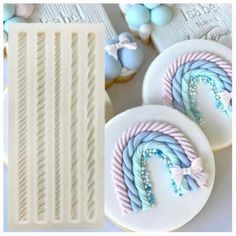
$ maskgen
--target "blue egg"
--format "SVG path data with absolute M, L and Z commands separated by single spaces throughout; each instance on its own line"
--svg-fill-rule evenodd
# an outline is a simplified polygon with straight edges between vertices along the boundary
M 151 19 L 152 23 L 153 23 L 157 25 L 162 26 L 170 22 L 172 18 L 172 13 L 169 7 L 165 6 L 166 5 L 162 5 L 157 8 L 156 8 L 151 11 Z
M 115 44 L 119 42 L 118 38 L 114 38 L 116 39 L 109 39 L 105 40 L 105 46 Z
M 105 76 L 106 80 L 111 80 L 115 78 L 120 74 L 122 67 L 120 61 L 115 59 L 113 56 L 106 54 L 105 55 Z
M 119 35 L 120 36 L 126 36 L 129 40 L 131 42 L 135 42 L 135 40 L 132 34 L 128 32 L 124 32 Z
M 138 48 L 134 50 L 125 48 L 121 48 L 123 49 L 119 50 L 118 55 L 123 67 L 125 67 L 131 70 L 135 70 L 139 68 L 142 63 L 143 59 L 143 54 L 141 49 L 139 48 Z
M 156 8 L 160 6 L 160 4 L 144 4 L 145 7 L 151 10 L 152 9 Z
M 15 12 L 15 8 L 14 4 L 4 4 L 3 7 L 4 17 L 3 21 L 7 21 L 9 19 L 14 16 Z
M 125 18 L 128 24 L 134 26 L 138 27 L 143 24 L 146 24 L 150 22 L 150 13 L 148 9 L 142 5 L 134 5 L 129 8 L 128 9 L 126 13 Z
M 8 34 L 9 29 L 9 25 L 12 23 L 24 23 L 28 22 L 24 19 L 20 17 L 13 17 L 11 18 L 7 21 L 4 23 L 4 32 L 5 30 Z

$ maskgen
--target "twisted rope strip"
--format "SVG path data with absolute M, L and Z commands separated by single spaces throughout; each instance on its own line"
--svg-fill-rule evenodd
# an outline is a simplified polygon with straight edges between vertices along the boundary
M 220 57 L 214 54 L 207 52 L 191 52 L 180 57 L 173 61 L 173 62 L 166 72 L 164 76 L 163 83 L 163 97 L 166 102 L 169 106 L 173 106 L 173 99 L 174 99 L 173 95 L 175 92 L 175 97 L 178 102 L 181 101 L 181 96 L 178 97 L 178 93 L 181 89 L 181 79 L 183 75 L 188 71 L 195 69 L 206 69 L 215 73 L 220 77 L 224 86 L 227 91 L 232 91 L 232 66 L 226 61 Z
M 38 99 L 37 104 L 37 159 L 37 215 L 37 220 L 44 220 L 46 208 L 46 193 L 45 189 L 46 185 L 45 160 L 46 159 L 45 152 L 45 74 L 46 76 L 45 67 L 45 33 L 39 33 L 37 39 L 37 96 Z
M 143 155 L 144 150 L 147 151 L 149 150 L 150 146 L 157 148 L 163 152 L 167 156 L 172 160 L 171 164 L 180 166 L 180 163 L 178 159 L 171 149 L 165 144 L 155 141 L 150 141 L 152 142 L 142 143 L 140 144 L 134 153 L 132 157 L 133 159 L 133 168 L 134 182 L 136 187 L 138 191 L 138 194 L 142 204 L 142 209 L 147 209 L 151 207 L 152 205 L 148 199 L 147 193 L 145 187 L 142 175 L 142 170 L 143 172 L 140 162 L 141 164 L 141 159 Z M 185 177 L 184 178 L 181 184 L 185 185 L 187 183 Z M 187 187 L 189 191 L 188 184 L 185 187 Z
M 181 83 L 182 89 L 180 95 L 177 96 L 180 97 L 179 101 L 176 101 L 176 94 L 173 93 L 174 97 L 173 104 L 175 108 L 183 112 L 184 113 L 193 120 L 194 120 L 198 123 L 201 124 L 202 120 L 196 99 L 196 85 L 200 82 L 207 83 L 208 86 L 211 87 L 211 91 L 216 101 L 217 108 L 222 109 L 225 113 L 226 114 L 230 114 L 232 110 L 230 106 L 226 108 L 225 109 L 219 100 L 220 99 L 219 92 L 222 91 L 226 90 L 223 83 L 222 82 L 218 75 L 208 70 L 204 69 L 195 69 L 184 74 L 182 78 L 182 85 Z M 193 80 L 195 82 L 189 82 L 189 80 Z M 173 89 L 174 91 L 174 86 Z
M 177 142 L 176 140 L 168 135 L 164 135 L 158 132 L 146 131 L 147 132 L 142 132 L 131 138 L 128 142 L 126 146 L 123 151 L 123 167 L 124 179 L 128 189 L 128 195 L 130 199 L 131 203 L 132 209 L 137 210 L 143 208 L 142 204 L 140 200 L 140 195 L 138 190 L 135 184 L 133 170 L 134 172 L 133 163 L 133 159 L 135 155 L 134 154 L 136 150 L 141 144 L 146 143 L 152 142 L 161 143 L 165 144 L 165 151 L 168 147 L 169 152 L 164 154 L 171 159 L 174 164 L 185 168 L 190 166 L 190 162 L 183 149 Z M 184 177 L 182 182 L 183 188 L 189 191 L 192 189 L 188 184 L 188 182 Z
M 71 66 L 72 74 L 71 92 L 72 90 L 71 101 L 71 216 L 72 220 L 73 220 L 77 219 L 78 215 L 78 170 L 78 157 L 77 150 L 78 146 L 77 133 L 77 128 L 78 116 L 77 118 L 78 91 L 77 86 L 78 88 L 78 49 L 77 51 L 78 43 L 78 35 L 75 33 L 73 33 L 72 36 L 71 48 L 72 52 L 72 62 Z
M 87 120 L 88 118 L 87 127 L 87 144 L 88 150 L 87 173 L 87 191 L 88 195 L 87 202 L 87 207 L 88 219 L 93 219 L 95 215 L 95 127 L 95 103 L 94 105 L 95 99 L 95 87 L 96 83 L 95 78 L 96 80 L 95 73 L 96 64 L 95 57 L 96 59 L 95 50 L 95 36 L 93 33 L 89 33 L 88 36 L 88 79 L 88 83 L 87 88 L 88 92 L 87 97 Z
M 182 147 L 189 160 L 191 161 L 197 157 L 197 156 L 192 146 L 189 142 L 180 131 L 176 128 L 164 122 L 152 121 L 145 122 L 141 122 L 136 124 L 123 133 L 116 144 L 115 148 L 113 152 L 112 169 L 112 174 L 114 186 L 123 212 L 125 213 L 129 213 L 133 211 L 130 204 L 130 200 L 128 194 L 128 189 L 124 181 L 122 165 L 123 165 L 123 153 L 124 149 L 128 143 L 129 139 L 130 139 L 140 133 L 146 131 L 150 131 L 154 132 L 156 131 L 170 136 L 174 138 Z
M 61 56 L 60 44 L 61 44 L 60 34 L 56 32 L 55 37 L 55 53 L 54 51 L 55 57 L 55 108 L 55 158 L 55 193 L 54 200 L 55 198 L 54 212 L 54 216 L 56 220 L 60 220 L 61 216 L 61 169 L 60 148 L 61 144 L 60 135 L 60 102 L 61 98 L 60 97 L 61 91 L 60 84 Z
M 18 221 L 27 221 L 27 212 L 28 208 L 27 203 L 27 125 L 27 96 L 26 85 L 27 81 L 26 74 L 26 34 L 21 32 L 18 36 L 18 67 L 17 71 L 18 81 L 18 121 L 17 125 L 18 131 L 18 144 L 17 142 L 18 150 L 18 169 L 17 167 L 18 173 Z

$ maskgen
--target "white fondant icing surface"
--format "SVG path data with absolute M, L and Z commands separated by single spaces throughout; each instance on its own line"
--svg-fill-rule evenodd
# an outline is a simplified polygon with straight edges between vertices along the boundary
M 212 190 L 215 176 L 215 168 L 214 157 L 209 143 L 206 137 L 200 128 L 193 122 L 181 113 L 176 110 L 164 106 L 156 105 L 145 105 L 128 110 L 114 117 L 106 124 L 105 131 L 105 212 L 108 217 L 117 224 L 131 231 L 171 231 L 181 227 L 197 215 L 206 203 Z M 126 130 L 135 123 L 150 120 L 157 120 L 166 122 L 180 129 L 190 141 L 193 145 L 196 151 L 203 161 L 204 170 L 209 174 L 209 184 L 207 188 L 199 189 L 195 191 L 185 193 L 182 197 L 178 197 L 173 191 L 171 187 L 171 183 L 169 174 L 161 161 L 156 158 L 148 159 L 148 167 L 150 174 L 155 202 L 155 206 L 150 209 L 127 215 L 122 213 L 113 185 L 111 174 L 112 153 L 115 145 L 118 139 L 122 134 Z
M 223 45 L 213 41 L 205 40 L 188 40 L 176 44 L 170 47 L 159 55 L 152 63 L 146 73 L 143 84 L 143 104 L 165 104 L 165 103 L 162 97 L 163 83 L 163 76 L 173 60 L 184 54 L 195 51 L 201 51 L 210 52 L 215 54 L 221 57 L 230 63 L 232 63 L 232 50 Z M 199 105 L 199 109 L 205 122 L 201 127 L 205 133 L 208 138 L 213 150 L 224 148 L 230 145 L 232 141 L 232 119 L 226 116 L 221 112 L 217 110 L 214 104 L 210 90 L 210 89 L 205 86 L 199 85 L 197 89 L 199 96 L 197 96 L 197 101 Z

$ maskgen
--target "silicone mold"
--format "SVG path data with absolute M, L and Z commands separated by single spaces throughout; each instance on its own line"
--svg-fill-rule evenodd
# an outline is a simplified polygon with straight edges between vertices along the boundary
M 97 227 L 102 226 L 104 217 L 103 202 L 103 147 L 104 117 L 104 70 L 103 49 L 104 31 L 102 26 L 93 24 L 12 24 L 10 30 L 10 39 L 9 44 L 11 48 L 9 58 L 10 71 L 9 78 L 9 168 L 9 187 L 10 191 L 9 212 L 9 225 L 11 229 L 74 227 Z

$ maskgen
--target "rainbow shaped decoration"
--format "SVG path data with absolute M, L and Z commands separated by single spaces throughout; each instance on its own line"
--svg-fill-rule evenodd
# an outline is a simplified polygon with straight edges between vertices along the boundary
M 156 157 L 164 162 L 170 174 L 173 189 L 176 194 L 180 196 L 185 192 L 194 190 L 200 187 L 207 186 L 208 175 L 203 171 L 202 158 L 198 157 L 191 144 L 178 129 L 166 123 L 157 121 L 147 121 L 145 122 L 137 123 L 124 132 L 117 142 L 113 153 L 112 166 L 112 172 L 113 182 L 120 205 L 124 213 L 129 213 L 147 209 L 151 207 L 155 204 L 149 173 L 146 167 L 146 161 L 152 157 Z
M 197 93 L 196 88 L 199 83 L 203 83 L 210 87 L 212 93 L 216 108 L 228 117 L 232 116 L 232 66 L 226 61 L 218 56 L 208 52 L 193 52 L 183 55 L 175 60 L 168 69 L 164 76 L 163 83 L 163 98 L 169 106 L 173 107 L 186 115 L 198 124 L 202 124 L 204 121 L 199 110 L 196 98 Z

